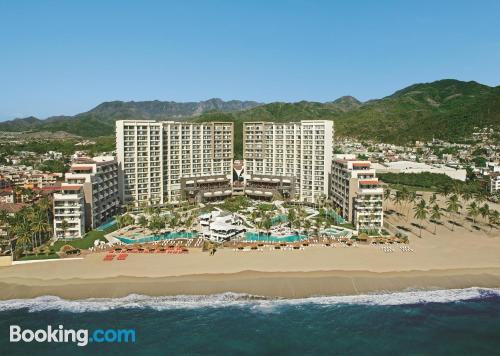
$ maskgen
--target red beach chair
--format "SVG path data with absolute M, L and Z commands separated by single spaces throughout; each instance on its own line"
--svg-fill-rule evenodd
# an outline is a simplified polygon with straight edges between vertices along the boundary
M 106 255 L 103 259 L 103 261 L 112 261 L 114 259 L 115 255 L 113 254 L 110 254 Z
M 118 255 L 117 260 L 125 260 L 128 256 L 129 255 L 125 253 L 121 253 L 123 254 Z

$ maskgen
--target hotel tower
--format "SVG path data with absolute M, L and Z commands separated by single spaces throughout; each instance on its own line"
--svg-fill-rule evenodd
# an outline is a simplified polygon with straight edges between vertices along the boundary
M 121 189 L 121 199 L 124 204 L 131 203 L 138 205 L 152 205 L 176 202 L 187 199 L 202 201 L 212 200 L 226 197 L 232 195 L 232 162 L 234 157 L 233 146 L 233 123 L 226 122 L 193 123 L 189 122 L 121 120 L 116 122 L 117 159 L 119 166 L 119 181 Z
M 324 120 L 304 120 L 299 122 L 284 123 L 268 122 L 245 122 L 243 130 L 243 154 L 245 162 L 245 194 L 253 198 L 270 199 L 274 196 L 281 198 L 289 198 L 305 202 L 317 202 L 328 197 L 328 183 L 332 160 L 334 130 L 332 121 Z

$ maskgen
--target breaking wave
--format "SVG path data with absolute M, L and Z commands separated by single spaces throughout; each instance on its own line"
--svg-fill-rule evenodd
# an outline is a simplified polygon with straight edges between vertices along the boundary
M 67 300 L 54 296 L 44 296 L 31 299 L 17 299 L 0 301 L 0 312 L 12 310 L 25 309 L 31 312 L 54 310 L 77 313 L 88 312 L 96 312 L 123 309 L 148 309 L 161 311 L 163 310 L 204 308 L 247 307 L 257 310 L 267 311 L 284 306 L 319 305 L 377 305 L 385 306 L 430 303 L 448 303 L 479 299 L 484 299 L 500 297 L 500 288 L 495 289 L 481 288 L 468 288 L 464 289 L 434 290 L 429 291 L 411 290 L 401 292 L 343 296 L 323 296 L 293 299 L 269 298 L 245 294 L 233 293 L 226 293 L 211 295 L 194 295 L 162 296 L 158 297 L 134 294 L 120 298 L 93 298 L 77 300 Z

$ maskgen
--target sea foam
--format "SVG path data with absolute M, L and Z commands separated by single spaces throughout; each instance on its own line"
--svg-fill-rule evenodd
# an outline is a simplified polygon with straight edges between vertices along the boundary
M 294 299 L 268 298 L 231 292 L 212 295 L 193 295 L 163 296 L 159 297 L 133 294 L 120 298 L 93 298 L 78 300 L 67 300 L 54 296 L 43 296 L 31 299 L 16 299 L 0 301 L 0 312 L 12 310 L 25 309 L 31 312 L 54 310 L 79 313 L 86 312 L 97 312 L 121 309 L 149 309 L 158 311 L 176 309 L 214 308 L 235 307 L 251 308 L 257 311 L 267 312 L 282 306 L 319 305 L 351 304 L 364 305 L 402 305 L 428 303 L 446 303 L 489 298 L 500 297 L 500 289 L 474 288 L 464 289 L 432 290 L 411 290 L 399 292 L 343 296 L 323 296 Z

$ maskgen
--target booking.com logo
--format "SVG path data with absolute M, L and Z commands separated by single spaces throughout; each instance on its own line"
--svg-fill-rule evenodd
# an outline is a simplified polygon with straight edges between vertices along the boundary
M 32 329 L 23 329 L 17 325 L 10 325 L 10 342 L 21 342 L 32 343 L 30 342 L 67 343 L 72 342 L 81 347 L 86 346 L 90 343 L 136 343 L 136 333 L 135 329 L 97 329 L 90 332 L 88 329 L 65 329 L 63 325 L 54 328 L 49 324 L 46 329 L 30 330 Z

